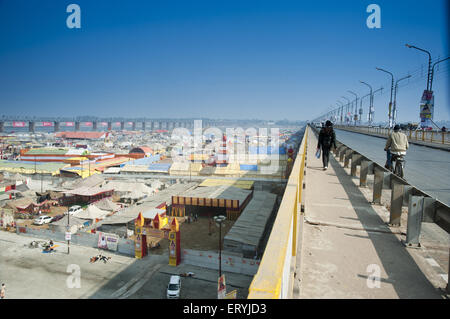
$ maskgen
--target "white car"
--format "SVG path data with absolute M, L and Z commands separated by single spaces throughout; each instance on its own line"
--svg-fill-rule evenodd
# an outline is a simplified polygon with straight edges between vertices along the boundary
M 53 217 L 47 216 L 41 216 L 37 218 L 36 218 L 33 223 L 33 224 L 37 225 L 41 225 L 50 223 L 52 221 Z
M 68 211 L 68 213 L 68 214 L 73 215 L 77 214 L 83 211 L 83 210 L 80 205 L 75 205 L 71 207 L 70 207 Z M 66 215 L 67 213 L 67 212 L 65 213 Z
M 181 279 L 180 276 L 176 275 L 172 275 L 170 278 L 170 280 L 167 289 L 167 298 L 169 299 L 176 298 L 180 298 L 181 283 Z

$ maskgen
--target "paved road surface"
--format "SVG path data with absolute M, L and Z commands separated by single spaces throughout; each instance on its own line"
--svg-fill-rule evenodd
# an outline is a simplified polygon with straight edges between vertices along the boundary
M 450 152 L 430 148 L 411 144 L 406 156 L 405 178 L 410 184 L 435 197 L 444 203 L 450 206 Z M 336 130 L 336 136 L 338 140 L 369 158 L 379 164 L 384 166 L 386 159 L 386 154 L 383 149 L 387 139 L 340 130 Z

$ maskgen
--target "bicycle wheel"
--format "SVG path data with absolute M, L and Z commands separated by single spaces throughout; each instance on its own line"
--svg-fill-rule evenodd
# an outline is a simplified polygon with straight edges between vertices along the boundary
M 402 178 L 403 178 L 403 170 L 402 163 L 398 161 L 396 161 L 395 170 L 394 169 L 394 174 Z

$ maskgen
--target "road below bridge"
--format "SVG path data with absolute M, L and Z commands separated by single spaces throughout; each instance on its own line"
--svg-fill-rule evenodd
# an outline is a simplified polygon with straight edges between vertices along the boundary
M 412 144 L 410 142 L 410 146 L 406 156 L 405 177 L 407 182 L 450 206 L 450 152 Z M 384 152 L 384 147 L 386 142 L 385 138 L 374 137 L 358 133 L 355 133 L 336 129 L 336 138 L 349 147 L 362 154 L 373 161 L 384 166 L 386 159 L 386 152 Z

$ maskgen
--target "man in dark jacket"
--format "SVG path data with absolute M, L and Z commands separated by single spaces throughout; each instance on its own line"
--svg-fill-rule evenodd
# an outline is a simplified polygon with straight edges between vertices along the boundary
M 329 158 L 329 152 L 332 146 L 336 147 L 336 141 L 335 133 L 333 129 L 331 121 L 327 120 L 324 128 L 322 128 L 319 134 L 319 138 L 318 142 L 317 149 L 321 148 L 322 150 L 322 155 L 324 170 L 326 170 L 328 166 Z

